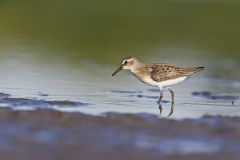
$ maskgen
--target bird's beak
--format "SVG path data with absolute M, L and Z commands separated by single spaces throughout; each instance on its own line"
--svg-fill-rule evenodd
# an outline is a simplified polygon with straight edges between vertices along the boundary
M 120 71 L 123 69 L 123 65 L 122 65 L 111 75 L 114 76 Z

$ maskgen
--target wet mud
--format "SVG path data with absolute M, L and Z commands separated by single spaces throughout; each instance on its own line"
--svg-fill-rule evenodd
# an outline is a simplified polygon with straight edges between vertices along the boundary
M 150 96 L 146 94 L 148 93 L 144 93 L 140 91 L 131 91 L 123 90 L 125 91 L 118 90 L 114 90 L 116 91 L 110 91 L 113 93 L 122 94 L 129 97 L 143 98 L 150 99 L 155 99 L 157 101 L 159 98 L 159 96 Z M 149 89 L 146 91 L 152 92 L 156 92 L 160 93 L 159 89 Z M 170 103 L 170 101 L 166 100 L 162 100 L 162 103 Z
M 107 159 L 126 160 L 138 159 L 141 160 L 162 159 L 173 160 L 194 159 L 198 160 L 213 159 L 225 160 L 238 159 L 240 156 L 240 117 L 205 116 L 199 119 L 187 119 L 179 121 L 167 119 L 160 119 L 158 116 L 149 114 L 130 114 L 106 113 L 100 116 L 94 116 L 77 113 L 67 113 L 46 109 L 41 109 L 30 111 L 14 111 L 10 109 L 0 109 L 0 159 L 9 160 L 17 159 L 22 160 L 32 159 L 37 160 L 48 160 L 83 159 L 87 160 L 90 159 L 103 160 Z
M 140 91 L 135 91 L 121 90 L 113 90 L 109 92 L 115 93 L 126 94 L 132 94 L 143 93 Z
M 234 95 L 225 94 L 215 93 L 208 91 L 196 91 L 191 93 L 193 94 L 191 95 L 196 96 L 208 99 L 215 100 L 228 100 L 232 101 L 239 100 L 240 98 L 240 96 Z
M 155 92 L 160 93 L 160 90 L 155 88 L 150 88 L 152 89 L 147 89 L 147 91 L 151 92 Z
M 20 98 L 11 97 L 11 95 L 3 93 L 0 93 L 0 107 L 4 108 L 4 107 L 8 108 L 7 107 L 16 109 L 19 107 L 29 107 L 29 109 L 34 108 L 34 109 L 39 108 L 50 108 L 55 106 L 62 107 L 84 107 L 89 106 L 94 104 L 80 102 L 68 101 L 58 101 L 56 100 L 52 101 L 41 99 Z M 42 94 L 40 95 L 44 97 L 48 95 L 46 94 Z

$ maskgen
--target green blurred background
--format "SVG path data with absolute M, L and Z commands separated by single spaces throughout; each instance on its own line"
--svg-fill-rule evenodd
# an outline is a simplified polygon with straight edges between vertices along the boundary
M 2 45 L 10 44 L 15 45 L 33 46 L 39 44 L 45 45 L 45 50 L 49 50 L 46 54 L 53 53 L 52 50 L 58 50 L 55 54 L 64 56 L 70 54 L 78 59 L 87 58 L 101 62 L 115 63 L 124 56 L 131 55 L 146 57 L 154 53 L 161 55 L 170 53 L 160 52 L 161 48 L 181 48 L 190 50 L 190 53 L 186 53 L 174 51 L 175 58 L 195 54 L 199 54 L 199 56 L 226 57 L 234 59 L 240 59 L 240 2 L 234 1 L 224 1 L 206 0 L 202 1 L 194 0 L 103 0 L 43 0 L 39 1 L 35 0 L 0 0 L 0 38 Z

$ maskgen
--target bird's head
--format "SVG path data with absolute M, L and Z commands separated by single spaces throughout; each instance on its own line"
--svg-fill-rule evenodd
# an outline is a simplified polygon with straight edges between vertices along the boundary
M 112 76 L 116 75 L 119 71 L 124 70 L 133 70 L 140 62 L 134 57 L 127 57 L 123 59 L 121 64 L 119 68 L 112 74 Z

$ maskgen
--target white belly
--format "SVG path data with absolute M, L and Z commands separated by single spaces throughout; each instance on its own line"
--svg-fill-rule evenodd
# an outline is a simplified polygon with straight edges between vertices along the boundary
M 161 87 L 159 88 L 165 87 L 169 87 L 167 86 L 173 85 L 179 83 L 183 81 L 188 77 L 186 75 L 185 77 L 181 77 L 169 80 L 158 82 L 154 81 L 150 78 L 145 78 L 143 81 L 148 84 L 154 86 Z

